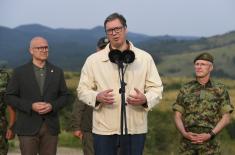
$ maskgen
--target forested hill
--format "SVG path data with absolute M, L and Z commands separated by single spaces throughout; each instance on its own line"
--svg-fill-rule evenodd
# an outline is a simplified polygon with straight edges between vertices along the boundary
M 172 36 L 152 37 L 151 39 L 138 43 L 140 47 L 147 50 L 151 50 L 152 52 L 156 52 L 160 55 L 166 55 L 184 53 L 206 50 L 211 49 L 228 46 L 234 44 L 235 42 L 235 31 L 231 31 L 233 32 L 225 33 L 227 34 L 218 35 L 206 38 L 205 37 L 197 38 L 190 37 L 187 39 L 186 37 L 182 38 L 170 37 Z
M 30 57 L 28 51 L 29 40 L 33 37 L 39 35 L 48 39 L 50 47 L 50 61 L 56 64 L 66 70 L 79 71 L 88 55 L 95 51 L 96 41 L 101 37 L 105 35 L 104 30 L 102 26 L 98 26 L 91 29 L 54 29 L 36 24 L 31 25 L 25 25 L 14 28 L 0 27 L 0 63 L 11 68 L 28 61 Z M 235 78 L 234 65 L 235 67 L 235 31 L 222 34 L 206 38 L 205 37 L 183 36 L 172 36 L 168 35 L 160 36 L 151 36 L 130 32 L 128 34 L 128 39 L 132 41 L 136 46 L 146 50 L 153 56 L 158 66 L 160 74 L 168 76 L 190 76 L 193 74 L 192 65 L 192 60 L 195 55 L 201 52 L 210 52 L 216 57 L 215 64 L 216 66 L 215 75 L 224 77 Z
M 217 35 L 212 37 L 206 38 L 201 38 L 197 40 L 191 41 L 168 41 L 172 43 L 166 43 L 168 49 L 168 52 L 161 52 L 161 47 L 164 51 L 163 45 L 154 47 L 159 49 L 157 50 L 155 49 L 154 55 L 158 64 L 158 67 L 162 75 L 173 76 L 193 76 L 193 66 L 192 62 L 196 55 L 202 52 L 207 52 L 213 55 L 215 59 L 213 75 L 217 77 L 222 77 L 235 79 L 235 71 L 234 73 L 235 67 L 235 31 L 221 35 Z
M 54 29 L 36 24 L 31 25 L 25 25 L 17 27 L 12 29 L 5 27 L 0 27 L 0 62 L 10 67 L 14 67 L 18 65 L 23 63 L 29 59 L 29 55 L 28 50 L 30 40 L 35 36 L 42 36 L 48 39 L 50 48 L 50 58 L 53 62 L 67 70 L 75 70 L 79 71 L 86 57 L 90 54 L 95 51 L 96 47 L 96 43 L 99 38 L 105 35 L 103 27 L 99 26 L 92 29 Z M 128 33 L 128 37 L 135 42 L 143 41 L 150 38 L 149 36 L 130 32 Z

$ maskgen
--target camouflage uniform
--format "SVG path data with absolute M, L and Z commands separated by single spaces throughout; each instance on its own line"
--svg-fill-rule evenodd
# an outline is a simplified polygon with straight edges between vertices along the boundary
M 211 80 L 204 86 L 200 84 L 195 80 L 184 85 L 181 89 L 176 101 L 173 105 L 173 111 L 179 111 L 182 115 L 183 121 L 186 131 L 190 131 L 196 133 L 209 133 L 216 125 L 222 117 L 222 115 L 226 113 L 230 113 L 233 111 L 233 107 L 230 102 L 229 95 L 224 85 Z M 201 144 L 193 144 L 188 140 L 182 136 L 180 147 L 180 154 L 191 155 L 206 155 L 212 154 L 215 155 L 220 154 L 220 150 L 218 140 L 215 138 Z
M 7 125 L 6 110 L 7 105 L 5 104 L 4 100 L 4 96 L 7 84 L 9 78 L 7 73 L 2 71 L 1 69 L 0 72 L 0 155 L 6 155 L 8 151 L 8 143 L 6 138 L 5 137 L 7 129 Z

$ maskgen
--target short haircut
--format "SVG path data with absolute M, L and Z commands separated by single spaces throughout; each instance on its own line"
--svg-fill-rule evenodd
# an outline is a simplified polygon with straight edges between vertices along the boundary
M 104 22 L 104 27 L 106 30 L 106 26 L 107 22 L 117 19 L 119 19 L 121 23 L 124 27 L 127 27 L 126 20 L 123 15 L 120 14 L 115 12 L 116 13 L 113 13 L 106 18 Z

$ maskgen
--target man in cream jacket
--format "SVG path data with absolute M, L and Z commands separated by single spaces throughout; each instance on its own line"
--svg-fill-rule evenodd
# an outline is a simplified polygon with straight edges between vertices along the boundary
M 95 53 L 88 57 L 82 69 L 80 80 L 77 90 L 79 99 L 90 106 L 94 107 L 93 114 L 93 132 L 95 155 L 116 155 L 119 147 L 122 155 L 141 155 L 143 152 L 146 134 L 147 132 L 147 117 L 148 111 L 158 104 L 162 96 L 163 86 L 156 67 L 151 55 L 146 52 L 135 47 L 131 42 L 126 39 L 127 31 L 126 19 L 121 15 L 117 13 L 114 13 L 107 17 L 104 23 L 105 32 L 110 42 L 104 49 L 99 52 Z M 120 70 L 117 64 L 111 62 L 109 53 L 114 50 L 117 50 L 121 53 L 128 50 L 134 53 L 134 62 L 127 64 L 124 63 L 124 73 L 126 105 L 125 106 L 126 112 L 127 134 L 121 136 L 121 104 L 122 102 L 119 90 L 121 86 L 120 83 Z

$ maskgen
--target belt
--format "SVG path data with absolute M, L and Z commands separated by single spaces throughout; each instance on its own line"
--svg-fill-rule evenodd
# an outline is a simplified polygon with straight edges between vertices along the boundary
M 188 127 L 184 128 L 187 129 L 185 130 L 189 132 L 200 133 L 209 133 L 212 129 L 213 128 L 208 127 L 194 126 L 192 127 Z

